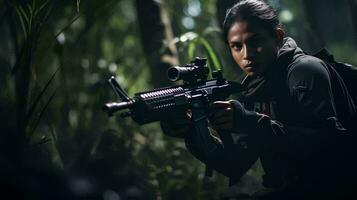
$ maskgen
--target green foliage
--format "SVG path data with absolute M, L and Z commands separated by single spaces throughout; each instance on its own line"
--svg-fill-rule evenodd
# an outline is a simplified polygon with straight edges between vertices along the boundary
M 175 39 L 179 42 L 183 43 L 184 46 L 187 46 L 187 56 L 188 60 L 192 60 L 198 55 L 202 54 L 202 52 L 199 52 L 199 47 L 203 47 L 204 53 L 203 52 L 204 57 L 208 57 L 210 63 L 209 68 L 210 66 L 211 71 L 218 70 L 222 70 L 222 65 L 218 55 L 214 50 L 212 44 L 206 39 L 202 36 L 200 36 L 196 33 L 192 32 L 188 32 Z
M 42 184 L 57 182 L 63 178 L 72 183 L 79 180 L 92 187 L 86 193 L 71 185 L 74 195 L 83 198 L 102 198 L 105 192 L 114 191 L 114 195 L 133 195 L 138 198 L 155 199 L 215 199 L 227 186 L 227 179 L 217 174 L 207 181 L 204 177 L 204 166 L 185 150 L 183 141 L 163 136 L 158 122 L 140 127 L 128 119 L 116 117 L 109 118 L 101 110 L 102 103 L 117 99 L 106 83 L 107 78 L 113 75 L 130 95 L 152 88 L 149 82 L 150 78 L 164 78 L 162 77 L 150 77 L 152 67 L 147 66 L 140 39 L 140 32 L 133 1 L 127 0 L 51 1 L 47 0 L 9 1 L 0 4 L 5 6 L 0 11 L 3 17 L 0 21 L 1 34 L 0 43 L 4 50 L 0 49 L 0 80 L 1 120 L 7 122 L 3 127 L 7 133 L 0 138 L 5 144 L 1 145 L 7 157 L 23 160 L 8 164 L 21 172 L 23 164 L 26 173 L 33 174 L 33 169 L 43 171 Z M 229 56 L 221 39 L 214 16 L 216 12 L 216 0 L 181 0 L 179 1 L 167 1 L 167 7 L 174 27 L 175 43 L 179 51 L 180 64 L 186 63 L 198 56 L 208 58 L 211 70 L 223 69 L 227 79 L 235 80 L 240 78 L 241 74 L 237 66 L 228 61 Z M 286 22 L 286 30 L 306 46 L 309 40 L 302 32 L 312 29 L 300 21 L 305 21 L 304 10 L 298 2 L 281 1 L 281 9 L 289 10 L 295 16 L 292 21 Z M 355 48 L 345 43 L 334 43 L 329 46 L 336 57 L 356 65 Z M 184 19 L 193 20 L 194 26 L 190 28 L 182 23 Z M 190 7 L 200 9 L 199 14 L 189 11 Z M 47 178 L 59 174 L 61 178 Z M 256 176 L 258 170 L 251 172 L 252 176 Z M 30 184 L 34 179 L 23 181 Z M 13 175 L 22 180 L 22 175 Z M 15 178 L 8 176 L 9 181 Z M 22 142 L 21 137 L 27 138 Z M 39 193 L 44 191 L 33 190 Z
M 36 26 L 35 22 L 36 23 L 37 23 L 41 20 L 43 20 L 41 15 L 43 10 L 45 9 L 49 2 L 48 0 L 39 2 L 35 0 L 32 0 L 31 2 L 25 3 L 14 4 L 14 7 L 18 16 L 19 21 L 20 19 L 21 26 L 25 39 L 33 32 Z
M 100 109 L 101 105 L 107 101 L 115 100 L 112 92 L 105 83 L 107 78 L 111 75 L 116 75 L 117 79 L 131 95 L 150 88 L 148 81 L 150 74 L 140 47 L 139 32 L 135 21 L 134 8 L 131 1 L 122 0 L 118 3 L 114 1 L 105 1 L 98 4 L 94 1 L 84 2 L 50 2 L 30 1 L 23 4 L 14 4 L 19 23 L 19 27 L 22 33 L 16 38 L 12 35 L 6 36 L 12 40 L 21 41 L 20 46 L 30 38 L 37 45 L 32 49 L 29 78 L 29 97 L 26 115 L 28 123 L 27 133 L 31 139 L 29 145 L 36 149 L 35 156 L 49 163 L 48 168 L 60 169 L 63 173 L 75 174 L 66 178 L 71 180 L 81 175 L 89 185 L 92 178 L 102 184 L 103 189 L 113 189 L 120 195 L 125 188 L 135 187 L 149 196 L 155 193 L 165 199 L 180 193 L 188 198 L 197 197 L 202 198 L 201 179 L 197 177 L 202 175 L 202 165 L 196 161 L 184 150 L 183 143 L 172 139 L 164 138 L 158 124 L 141 127 L 130 121 L 115 118 L 109 119 Z M 91 193 L 83 195 L 92 196 L 101 195 L 94 189 Z M 36 23 L 41 24 L 41 31 L 34 31 L 34 27 L 40 27 Z M 116 173 L 125 170 L 128 174 Z M 56 4 L 56 10 L 51 9 Z M 39 169 L 44 168 L 35 164 Z M 9 85 L 14 80 L 9 80 Z
M 42 98 L 42 97 L 50 85 L 51 83 L 54 79 L 59 69 L 57 69 L 50 78 L 47 82 L 44 87 L 40 92 L 34 101 L 32 105 L 31 105 L 27 114 L 26 120 L 28 121 L 32 118 L 32 114 L 33 115 L 37 105 L 39 104 Z M 30 131 L 31 136 L 32 134 L 35 130 L 44 112 L 53 98 L 55 94 L 55 92 L 53 92 L 49 99 L 39 114 L 39 116 L 36 121 L 38 123 L 34 123 L 37 124 L 33 127 L 31 133 Z

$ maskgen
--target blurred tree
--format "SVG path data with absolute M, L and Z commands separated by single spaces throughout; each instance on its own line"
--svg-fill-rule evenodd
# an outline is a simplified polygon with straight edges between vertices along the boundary
M 217 12 L 217 16 L 219 25 L 222 29 L 224 18 L 225 20 L 225 17 L 227 9 L 229 9 L 236 1 L 237 3 L 237 0 L 231 1 L 233 0 L 217 0 L 216 2 Z
M 225 63 L 224 68 L 226 77 L 232 80 L 236 80 L 237 78 L 235 77 L 240 77 L 241 80 L 242 78 L 243 73 L 240 69 L 236 64 L 230 53 L 227 45 L 225 45 L 224 48 L 220 54 L 221 54 L 224 59 Z M 219 26 L 222 30 L 223 24 L 227 10 L 228 9 L 235 3 L 238 1 L 236 0 L 235 1 L 229 0 L 218 0 L 216 1 L 217 13 L 217 18 Z M 219 38 L 223 38 L 222 33 Z
M 322 47 L 327 46 L 328 43 L 343 42 L 347 40 L 351 40 L 353 32 L 353 26 L 349 11 L 353 9 L 349 9 L 351 3 L 346 0 L 342 0 L 338 2 L 333 1 L 329 1 L 311 0 L 310 1 L 304 0 L 304 5 L 306 9 L 306 13 L 308 21 L 312 29 L 318 37 L 315 37 L 316 41 L 316 47 Z M 317 12 L 317 8 L 325 12 Z M 344 23 L 338 23 L 344 20 Z M 329 12 L 329 15 L 324 14 Z
M 151 69 L 151 81 L 154 87 L 160 87 L 167 86 L 169 83 L 165 77 L 167 77 L 166 72 L 169 67 L 179 64 L 178 53 L 174 42 L 173 41 L 174 37 L 173 32 L 171 25 L 171 19 L 168 11 L 164 1 L 146 0 L 136 0 L 136 7 L 138 18 L 138 22 L 140 26 L 141 36 L 141 40 L 142 44 L 148 63 L 148 64 Z
M 357 43 L 357 1 L 355 0 L 349 0 L 349 4 L 350 8 L 351 17 L 353 24 L 354 32 L 353 37 L 356 43 Z

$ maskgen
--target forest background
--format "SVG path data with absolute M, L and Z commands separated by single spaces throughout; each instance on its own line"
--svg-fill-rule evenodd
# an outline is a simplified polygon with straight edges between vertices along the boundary
M 0 174 L 2 195 L 9 195 L 16 199 L 102 199 L 107 200 L 130 199 L 220 199 L 254 191 L 260 178 L 261 169 L 254 168 L 234 187 L 228 187 L 228 180 L 217 172 L 210 178 L 204 177 L 204 166 L 187 152 L 182 140 L 164 136 L 158 123 L 139 126 L 129 119 L 122 119 L 117 116 L 109 118 L 101 109 L 104 102 L 118 100 L 106 82 L 113 75 L 131 96 L 138 92 L 174 84 L 165 79 L 167 67 L 186 64 L 195 56 L 208 57 L 211 69 L 223 69 L 226 79 L 240 81 L 242 74 L 227 53 L 220 30 L 226 9 L 233 4 L 234 0 L 85 0 L 0 0 L 0 120 L 1 124 L 0 145 Z M 303 49 L 311 54 L 326 46 L 338 60 L 357 65 L 357 0 L 268 0 L 277 11 L 288 35 L 292 36 Z

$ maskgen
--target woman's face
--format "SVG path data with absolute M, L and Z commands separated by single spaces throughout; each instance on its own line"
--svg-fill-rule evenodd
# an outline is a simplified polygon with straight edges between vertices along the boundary
M 276 60 L 279 47 L 277 37 L 273 37 L 272 34 L 260 26 L 244 21 L 237 21 L 232 24 L 228 32 L 227 40 L 231 53 L 235 61 L 246 74 L 250 76 L 255 76 L 263 74 L 270 65 Z

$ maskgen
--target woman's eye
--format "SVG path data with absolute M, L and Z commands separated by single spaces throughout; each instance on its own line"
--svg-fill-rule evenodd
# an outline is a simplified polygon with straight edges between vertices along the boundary
M 243 45 L 236 44 L 232 44 L 231 47 L 231 49 L 236 50 L 241 50 L 242 46 Z

